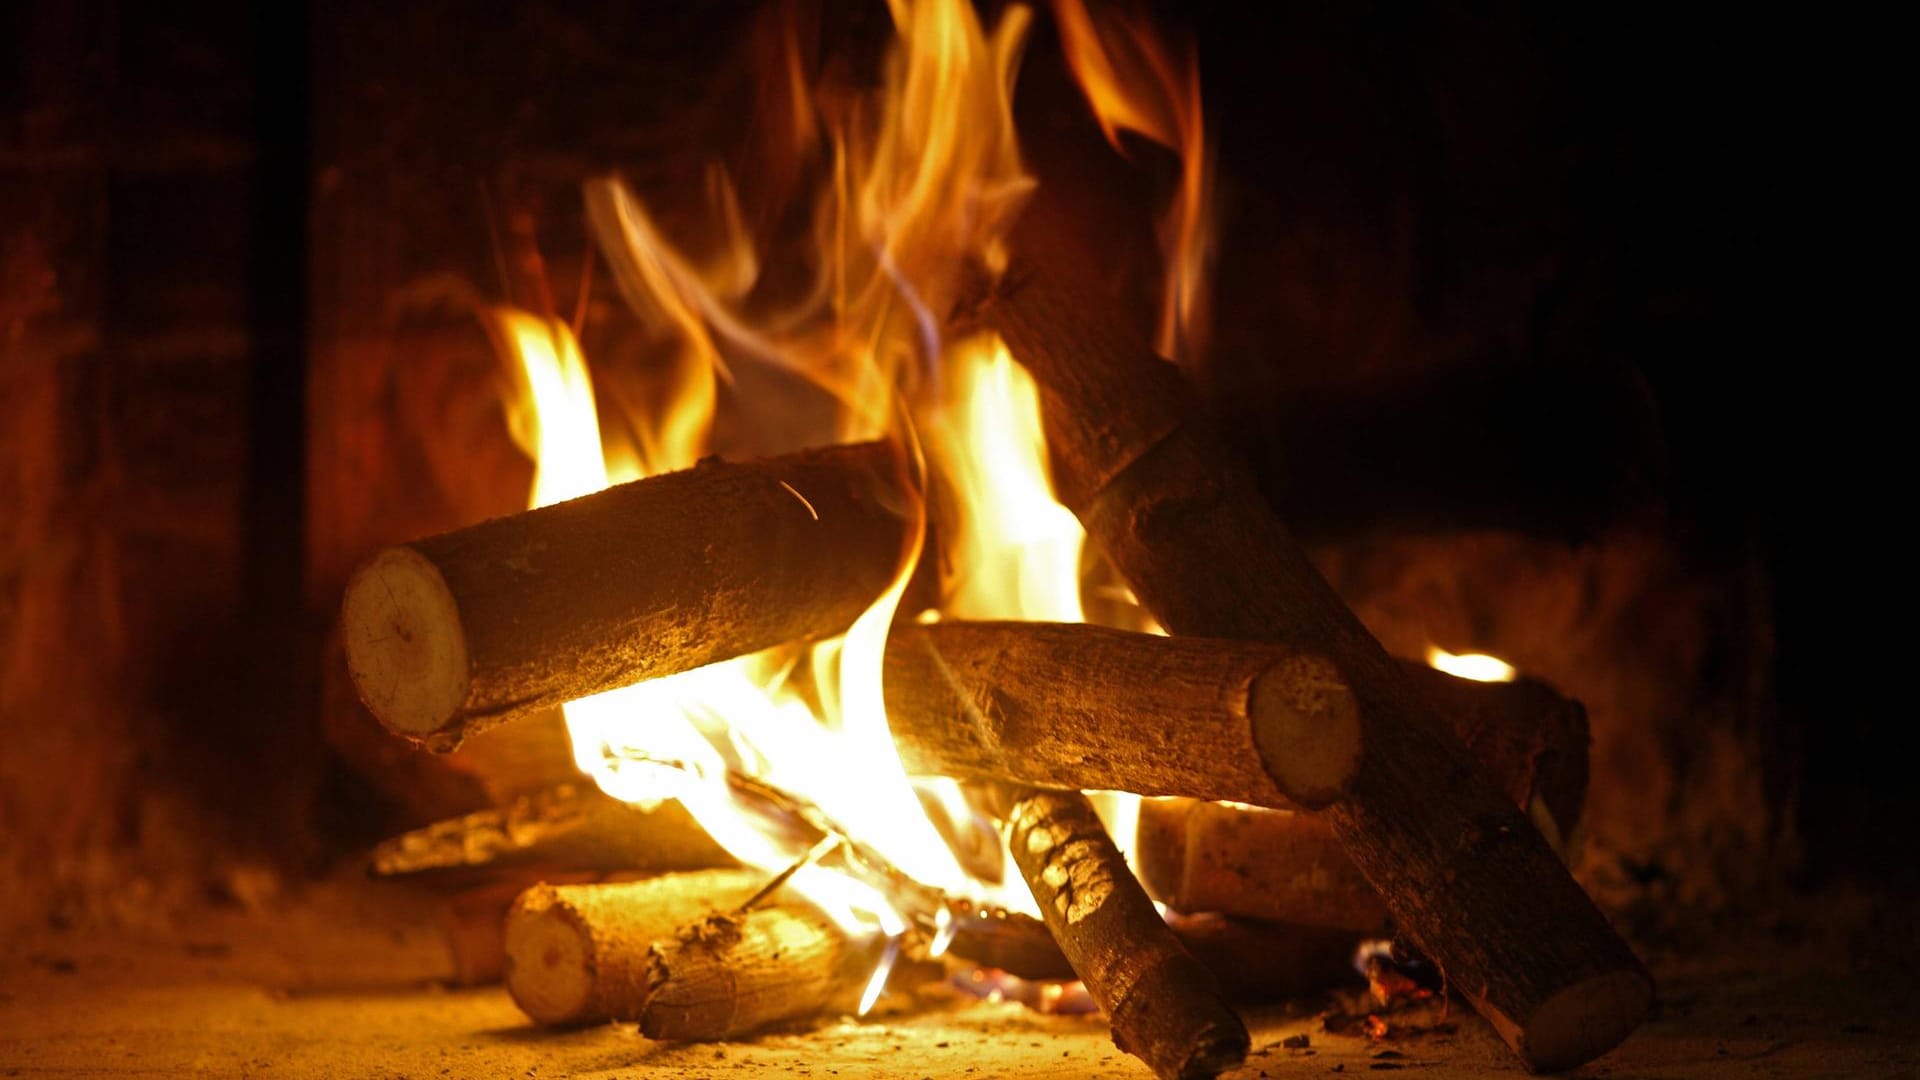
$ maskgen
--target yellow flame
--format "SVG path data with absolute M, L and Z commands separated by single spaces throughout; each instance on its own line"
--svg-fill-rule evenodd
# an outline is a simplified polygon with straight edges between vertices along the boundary
M 1054 9 L 1067 59 L 1109 143 L 1122 151 L 1121 131 L 1131 131 L 1176 153 L 1181 163 L 1181 180 L 1161 223 L 1164 283 L 1155 345 L 1163 356 L 1186 365 L 1204 356 L 1207 333 L 1205 304 L 1213 254 L 1212 164 L 1203 118 L 1198 66 L 1190 54 L 1177 60 L 1151 26 L 1109 4 L 1096 20 L 1082 0 L 1055 0 Z
M 763 259 L 745 222 L 780 217 L 778 212 L 747 215 L 724 172 L 709 173 L 710 251 L 677 245 L 638 194 L 615 178 L 587 185 L 588 216 L 619 291 L 649 336 L 652 378 L 645 401 L 620 400 L 619 414 L 598 411 L 582 348 L 565 325 L 508 308 L 488 313 L 487 323 L 517 372 L 509 425 L 537 465 L 532 505 L 576 497 L 613 483 L 690 466 L 709 450 L 721 386 L 753 364 L 794 371 L 829 392 L 832 418 L 763 451 L 837 439 L 922 436 L 941 502 L 943 615 L 1084 622 L 1080 576 L 1084 530 L 1052 494 L 1036 386 L 994 336 L 949 341 L 944 323 L 974 263 L 994 274 L 1005 265 L 1004 234 L 1031 191 L 1012 124 L 1012 92 L 1031 12 L 1012 4 L 989 29 L 966 0 L 888 0 L 896 38 L 872 92 L 831 94 L 809 86 L 792 18 L 778 24 L 783 63 L 765 65 L 781 153 L 817 163 L 823 179 L 812 212 L 811 284 L 775 303 L 758 297 Z M 886 640 L 919 544 L 897 566 L 895 583 L 840 639 L 767 651 L 573 702 L 564 707 L 578 765 L 612 796 L 637 803 L 677 797 L 735 858 L 773 874 L 805 860 L 789 881 L 850 931 L 900 935 L 908 918 L 893 895 L 832 862 L 828 843 L 758 815 L 728 778 L 746 776 L 811 802 L 840 828 L 918 882 L 953 894 L 1033 910 L 1017 872 L 1003 870 L 999 892 L 969 876 L 923 808 L 960 823 L 977 816 L 952 780 L 906 777 L 888 730 L 881 679 Z M 1075 0 L 1059 5 L 1080 75 L 1111 139 L 1124 127 L 1177 148 L 1186 168 L 1168 226 L 1168 291 L 1162 324 L 1168 355 L 1183 357 L 1198 337 L 1207 248 L 1205 155 L 1196 77 L 1167 59 L 1144 30 L 1121 62 L 1086 48 L 1102 39 Z M 1117 795 L 1101 799 L 1123 845 L 1130 842 L 1137 799 Z M 869 981 L 863 1010 L 880 990 L 894 945 Z
M 1516 669 L 1504 661 L 1491 655 L 1475 653 L 1463 654 L 1454 654 L 1435 646 L 1429 646 L 1427 660 L 1429 666 L 1460 678 L 1485 682 L 1513 682 L 1517 676 Z

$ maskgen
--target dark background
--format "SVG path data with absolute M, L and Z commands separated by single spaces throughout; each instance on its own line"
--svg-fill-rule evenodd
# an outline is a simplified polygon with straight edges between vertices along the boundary
M 1859 248 L 1902 260 L 1873 150 L 1896 135 L 1868 119 L 1880 95 L 1871 27 L 1823 26 L 1760 9 L 1452 3 L 1412 5 L 1160 5 L 1161 23 L 1197 44 L 1223 185 L 1210 399 L 1290 522 L 1314 541 L 1396 530 L 1499 527 L 1577 544 L 1625 520 L 1652 524 L 1704 574 L 1737 569 L 1766 604 L 1779 717 L 1767 736 L 1797 789 L 1807 878 L 1910 872 L 1912 847 L 1898 835 L 1917 728 L 1899 685 L 1914 650 L 1904 358 L 1875 315 L 1905 302 Z M 487 264 L 488 206 L 476 178 L 516 177 L 524 191 L 570 191 L 577 175 L 615 166 L 665 186 L 701 165 L 684 146 L 723 144 L 739 118 L 707 91 L 737 85 L 752 4 L 652 3 L 153 5 L 94 2 L 8 4 L 0 14 L 0 318 L 8 368 L 0 385 L 0 637 L 9 867 L 58 878 L 70 850 L 152 844 L 150 817 L 119 781 L 172 782 L 212 810 L 208 829 L 269 846 L 290 817 L 323 824 L 353 789 L 330 764 L 314 712 L 328 612 L 314 536 L 313 417 L 331 404 L 313 344 L 384 333 L 387 297 L 355 294 L 368 265 L 400 278 Z M 1041 181 L 1113 209 L 1149 206 L 1167 190 L 1172 163 L 1145 146 L 1127 163 L 1106 149 L 1070 85 L 1043 15 L 1023 69 L 1020 119 Z M 820 15 L 824 42 L 871 40 L 884 8 L 833 1 Z M 1120 263 L 1152 257 L 1145 226 L 1110 237 Z M 542 229 L 579 248 L 557 196 Z

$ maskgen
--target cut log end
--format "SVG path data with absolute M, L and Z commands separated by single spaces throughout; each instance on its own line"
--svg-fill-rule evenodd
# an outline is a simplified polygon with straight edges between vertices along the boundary
M 469 656 L 456 599 L 436 564 L 412 548 L 402 546 L 380 552 L 353 575 L 344 598 L 342 620 L 347 662 L 354 686 L 368 709 L 399 734 L 425 738 L 451 723 L 468 696 L 470 680 Z
M 1303 807 L 1318 808 L 1339 800 L 1359 770 L 1364 748 L 1359 708 L 1353 694 L 1332 664 L 1320 656 L 1304 653 L 1285 658 L 1257 677 L 1250 688 L 1248 706 L 1254 742 L 1268 774 L 1283 793 Z
M 1652 984 L 1641 972 L 1618 970 L 1580 981 L 1546 998 L 1522 1024 L 1491 1009 L 1483 1010 L 1493 1024 L 1518 1052 L 1531 1072 L 1550 1073 L 1566 1071 L 1599 1057 L 1624 1041 L 1645 1019 L 1652 1003 Z
M 535 1021 L 552 1026 L 573 1023 L 589 1016 L 593 1002 L 595 965 L 590 930 L 570 906 L 562 902 L 554 887 L 542 884 L 531 888 L 520 897 L 505 927 L 506 979 L 515 1003 Z

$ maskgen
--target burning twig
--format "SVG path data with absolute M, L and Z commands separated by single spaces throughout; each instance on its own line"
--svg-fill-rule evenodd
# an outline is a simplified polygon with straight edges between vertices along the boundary
M 1366 756 L 1346 798 L 1324 811 L 1351 858 L 1386 901 L 1398 925 L 1432 957 L 1530 1067 L 1549 1071 L 1577 1066 L 1615 1046 L 1643 1021 L 1653 996 L 1649 975 L 1531 825 L 1434 719 L 1436 712 L 1327 584 L 1268 507 L 1251 474 L 1205 425 L 1188 422 L 1191 397 L 1177 370 L 1153 354 L 1109 296 L 1081 275 L 1058 224 L 1030 211 L 1018 239 L 1026 260 L 1012 267 L 984 314 L 1039 385 L 1044 425 L 1065 501 L 1150 612 L 1173 633 L 1279 642 L 1316 650 L 1331 660 L 1360 699 Z
M 1190 795 L 1273 806 L 1322 805 L 1339 795 L 1359 763 L 1361 738 L 1358 707 L 1337 672 L 1321 657 L 1288 648 L 1136 634 L 1084 625 L 946 622 L 895 628 L 886 656 L 885 691 L 894 741 L 910 771 L 1066 788 L 1122 790 L 1147 795 Z
M 359 569 L 347 587 L 342 614 L 348 662 L 355 686 L 369 710 L 391 730 L 440 750 L 452 749 L 464 735 L 539 708 L 796 640 L 843 631 L 890 584 L 904 547 L 906 497 L 895 452 L 880 442 L 808 451 L 749 463 L 712 462 L 382 551 Z
M 1210 973 L 1181 947 L 1127 867 L 1084 794 L 1020 788 L 1012 793 L 1007 816 L 1010 848 L 1060 948 L 1109 1019 L 1117 1047 L 1145 1061 L 1163 1079 L 1211 1077 L 1241 1063 L 1250 1047 L 1249 1035 Z

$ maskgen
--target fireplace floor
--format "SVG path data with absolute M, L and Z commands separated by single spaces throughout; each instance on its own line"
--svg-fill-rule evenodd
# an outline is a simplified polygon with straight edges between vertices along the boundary
M 269 913 L 228 910 L 203 914 L 175 927 L 108 936 L 48 931 L 17 942 L 0 961 L 0 1077 L 85 1075 L 307 1077 L 604 1077 L 649 1075 L 720 1079 L 760 1074 L 829 1077 L 1147 1077 L 1145 1068 L 1116 1050 L 1097 1020 L 1039 1015 L 1014 1004 L 984 1002 L 849 1021 L 720 1046 L 654 1044 L 623 1025 L 555 1033 L 531 1028 L 501 988 L 441 989 L 447 966 L 422 906 L 396 909 L 393 893 L 335 886 Z M 1597 1077 L 1907 1077 L 1920 1075 L 1920 1023 L 1914 1012 L 1916 969 L 1870 947 L 1864 967 L 1807 938 L 1788 943 L 1776 928 L 1763 944 L 1719 948 L 1712 956 L 1660 963 L 1661 1014 L 1624 1047 L 1579 1074 Z M 1317 1002 L 1253 1011 L 1254 1055 L 1236 1079 L 1417 1069 L 1428 1078 L 1524 1075 L 1480 1021 L 1455 1009 L 1451 1035 L 1419 1034 L 1377 1042 L 1323 1031 Z M 1389 1019 L 1405 1027 L 1439 1020 L 1437 1011 Z M 1307 1049 L 1285 1048 L 1282 1039 L 1305 1034 Z

